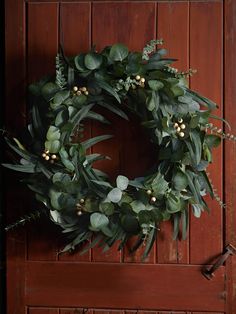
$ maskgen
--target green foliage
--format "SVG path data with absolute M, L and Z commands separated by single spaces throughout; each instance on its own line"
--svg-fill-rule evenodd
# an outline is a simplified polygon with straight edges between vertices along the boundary
M 112 46 L 109 55 L 110 59 L 114 61 L 122 61 L 128 56 L 129 52 L 128 48 L 125 45 L 121 44 L 116 44 Z
M 25 173 L 27 185 L 35 194 L 36 199 L 44 205 L 50 213 L 51 219 L 63 229 L 63 233 L 68 234 L 71 241 L 62 251 L 72 250 L 85 241 L 92 241 L 81 253 L 96 245 L 103 246 L 105 252 L 119 240 L 121 250 L 131 236 L 137 235 L 138 240 L 132 250 L 136 250 L 140 245 L 145 244 L 143 259 L 149 254 L 157 235 L 158 225 L 161 221 L 173 220 L 173 237 L 177 239 L 181 228 L 182 238 L 186 238 L 190 207 L 194 216 L 199 218 L 202 211 L 209 210 L 203 196 L 208 192 L 212 197 L 216 195 L 206 172 L 207 167 L 212 160 L 212 150 L 220 144 L 221 137 L 232 139 L 232 135 L 227 135 L 209 125 L 209 118 L 220 119 L 212 114 L 217 104 L 189 89 L 183 75 L 179 74 L 170 65 L 176 60 L 164 58 L 167 50 L 157 47 L 163 40 L 153 40 L 140 52 L 130 52 L 125 45 L 118 43 L 99 52 L 95 52 L 94 48 L 89 51 L 68 59 L 61 54 L 56 55 L 56 74 L 54 78 L 46 78 L 30 85 L 29 89 L 32 95 L 31 114 L 31 121 L 28 127 L 28 137 L 25 142 L 14 139 L 10 141 L 6 139 L 9 146 L 20 158 L 18 163 L 11 164 L 5 163 L 4 166 L 13 170 Z M 128 113 L 136 115 L 149 134 L 152 143 L 158 150 L 156 163 L 148 175 L 131 180 L 123 175 L 118 175 L 114 182 L 109 180 L 108 176 L 95 167 L 97 161 L 109 159 L 105 156 L 89 152 L 90 148 L 100 142 L 110 139 L 113 135 L 96 135 L 91 138 L 83 138 L 87 120 L 95 120 L 100 123 L 108 124 L 113 122 L 107 120 L 106 116 L 96 111 L 97 107 L 102 107 L 103 111 L 108 111 L 128 121 Z M 22 223 L 38 217 L 36 213 L 20 219 Z M 211 134 L 206 133 L 211 129 Z

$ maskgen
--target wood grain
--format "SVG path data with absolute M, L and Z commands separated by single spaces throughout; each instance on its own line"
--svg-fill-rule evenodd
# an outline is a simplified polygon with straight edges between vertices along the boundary
M 222 74 L 223 59 L 222 55 L 223 43 L 222 41 L 223 35 L 222 21 L 223 7 L 221 2 L 190 2 L 190 67 L 198 70 L 197 74 L 191 79 L 191 88 L 208 97 L 217 103 L 220 107 L 213 113 L 222 118 L 223 107 L 222 102 L 223 93 Z M 204 212 L 199 220 L 191 216 L 191 233 L 190 231 L 191 248 L 190 257 L 191 263 L 206 263 L 216 255 L 221 254 L 223 242 L 222 241 L 223 231 L 222 210 L 217 202 L 207 198 L 208 205 L 211 210 L 210 214 Z M 210 168 L 211 178 L 218 194 L 222 196 L 222 170 L 223 172 L 222 146 L 215 150 L 213 157 L 214 165 Z M 214 124 L 221 127 L 221 123 L 214 120 Z

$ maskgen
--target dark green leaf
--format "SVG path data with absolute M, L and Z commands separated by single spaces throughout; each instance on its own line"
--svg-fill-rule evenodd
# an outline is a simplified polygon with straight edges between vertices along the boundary
M 205 142 L 208 146 L 210 148 L 219 146 L 221 142 L 221 140 L 220 136 L 215 135 L 211 134 L 207 134 L 206 136 L 205 134 L 205 138 L 204 140 Z
M 136 234 L 139 230 L 140 229 L 138 221 L 136 217 L 132 215 L 124 215 L 121 219 L 121 224 L 123 228 L 127 233 Z
M 84 59 L 84 63 L 86 67 L 90 70 L 94 70 L 98 68 L 99 68 L 102 63 L 103 60 L 101 55 L 92 52 L 87 54 L 86 55 Z
M 111 95 L 120 103 L 121 103 L 121 101 L 119 95 L 117 93 L 109 84 L 102 80 L 96 80 L 97 85 L 101 88 L 103 89 Z
M 120 109 L 107 103 L 99 103 L 99 105 L 107 109 L 121 117 L 125 119 L 125 120 L 129 120 L 127 115 Z
M 152 90 L 157 91 L 163 88 L 164 86 L 164 85 L 161 81 L 155 80 L 149 80 L 148 83 L 149 86 Z
M 4 163 L 1 165 L 9 169 L 21 172 L 28 173 L 36 173 L 41 171 L 35 166 L 35 165 L 31 163 L 22 165 L 19 165 L 9 164 Z
M 112 46 L 109 55 L 110 59 L 114 61 L 122 61 L 127 57 L 129 52 L 127 47 L 124 45 L 119 43 Z
M 179 191 L 180 191 L 186 188 L 188 184 L 188 180 L 185 174 L 181 171 L 177 171 L 173 177 L 172 182 L 174 186 L 174 188 Z
M 102 141 L 109 139 L 113 137 L 113 135 L 102 135 L 100 136 L 94 137 L 87 140 L 81 143 L 81 146 L 82 144 L 84 148 L 87 149 L 96 144 Z

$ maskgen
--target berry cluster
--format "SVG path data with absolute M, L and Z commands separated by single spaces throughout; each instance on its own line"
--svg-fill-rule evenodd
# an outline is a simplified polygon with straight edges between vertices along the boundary
M 136 75 L 135 79 L 136 79 L 137 82 L 140 87 L 145 87 L 145 78 L 140 76 L 141 75 Z
M 45 150 L 42 154 L 42 156 L 45 160 L 50 162 L 52 165 L 57 159 L 58 161 L 58 156 L 55 154 L 50 154 L 49 150 Z
M 88 94 L 89 96 L 89 93 L 86 87 L 80 87 L 74 86 L 73 89 L 73 94 L 79 96 L 83 94 L 87 96 Z
M 174 128 L 176 129 L 176 133 L 181 137 L 183 138 L 185 135 L 184 130 L 186 129 L 186 125 L 183 123 L 183 119 L 181 118 L 177 120 L 179 121 L 174 123 Z
M 85 202 L 86 201 L 82 198 L 78 201 L 80 202 L 76 204 L 77 215 L 80 216 L 83 214 L 83 205 Z
M 152 195 L 152 191 L 151 190 L 147 190 L 146 194 L 147 192 L 147 194 L 151 196 L 151 197 L 150 199 L 150 203 L 152 203 L 152 204 L 156 202 L 156 200 L 157 200 L 155 196 L 152 196 L 150 195 Z

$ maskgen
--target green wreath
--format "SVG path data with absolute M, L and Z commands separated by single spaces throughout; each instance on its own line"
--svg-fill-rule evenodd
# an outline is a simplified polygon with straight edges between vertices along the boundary
M 174 224 L 174 238 L 178 237 L 180 221 L 182 238 L 186 237 L 190 208 L 196 217 L 200 217 L 202 211 L 209 209 L 203 197 L 208 193 L 215 197 L 206 169 L 212 161 L 212 148 L 220 144 L 220 140 L 224 133 L 215 129 L 209 122 L 216 104 L 188 88 L 186 77 L 191 76 L 195 71 L 180 72 L 169 65 L 176 60 L 162 57 L 166 54 L 166 49 L 157 49 L 156 45 L 162 44 L 162 40 L 153 40 L 140 52 L 129 52 L 128 48 L 121 43 L 106 47 L 99 54 L 93 47 L 90 52 L 78 55 L 72 58 L 65 57 L 62 50 L 56 57 L 56 75 L 42 80 L 30 86 L 31 122 L 28 126 L 28 133 L 25 148 L 18 139 L 6 140 L 10 147 L 21 157 L 20 164 L 3 164 L 8 168 L 29 174 L 24 181 L 35 194 L 37 200 L 43 204 L 42 209 L 25 217 L 22 221 L 28 220 L 37 216 L 46 209 L 54 223 L 61 226 L 64 233 L 69 234 L 71 241 L 62 251 L 72 250 L 78 245 L 88 241 L 86 250 L 98 244 L 106 250 L 119 240 L 119 249 L 123 248 L 129 238 L 135 236 L 137 241 L 130 251 L 134 251 L 145 242 L 144 258 L 148 255 L 156 238 L 159 224 L 163 221 L 172 220 Z M 147 129 L 152 145 L 158 149 L 158 158 L 148 174 L 132 180 L 123 175 L 119 175 L 115 182 L 110 182 L 106 174 L 94 168 L 93 163 L 98 160 L 108 158 L 97 154 L 85 154 L 89 148 L 99 142 L 109 139 L 112 135 L 105 135 L 83 140 L 84 120 L 96 120 L 102 123 L 109 123 L 104 116 L 93 110 L 96 104 L 127 120 L 127 110 L 138 117 L 142 126 Z M 207 133 L 207 129 L 214 130 L 220 134 Z

